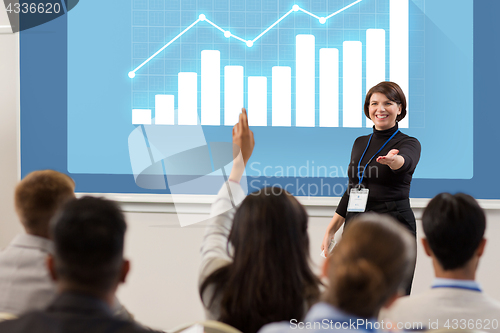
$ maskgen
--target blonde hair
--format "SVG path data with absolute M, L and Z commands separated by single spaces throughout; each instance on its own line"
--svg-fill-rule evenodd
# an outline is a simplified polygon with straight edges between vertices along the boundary
M 62 173 L 52 170 L 33 171 L 25 177 L 17 186 L 15 190 L 15 208 L 21 222 L 28 233 L 44 237 L 48 237 L 49 223 L 51 219 L 62 205 L 74 197 L 75 183 L 70 177 Z
M 325 300 L 345 312 L 364 318 L 376 317 L 381 307 L 404 286 L 411 275 L 416 256 L 416 245 L 415 240 L 409 232 L 391 217 L 370 213 L 366 213 L 355 217 L 346 228 L 341 240 L 329 258 L 328 276 L 330 284 L 325 296 Z

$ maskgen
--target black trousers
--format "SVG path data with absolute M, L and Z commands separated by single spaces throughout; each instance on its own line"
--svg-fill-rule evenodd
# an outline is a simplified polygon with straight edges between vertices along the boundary
M 386 214 L 394 218 L 410 231 L 415 238 L 416 243 L 416 222 L 414 214 L 411 208 L 409 198 L 397 201 L 381 202 L 367 202 L 366 212 L 373 212 L 381 214 Z M 351 212 L 347 212 L 344 226 L 344 230 L 351 219 L 357 215 L 363 213 Z M 406 288 L 406 295 L 410 295 L 415 267 L 413 267 L 411 277 L 408 281 Z

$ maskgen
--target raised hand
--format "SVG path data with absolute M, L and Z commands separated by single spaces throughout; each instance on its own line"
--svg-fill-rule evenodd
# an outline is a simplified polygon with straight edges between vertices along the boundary
M 233 166 L 230 177 L 231 180 L 239 182 L 243 174 L 246 165 L 248 161 L 252 154 L 254 147 L 255 143 L 253 133 L 249 128 L 248 123 L 247 113 L 245 108 L 242 108 L 242 112 L 239 116 L 239 120 L 237 124 L 233 127 L 232 135 L 233 143 Z
M 245 166 L 253 151 L 255 143 L 253 133 L 249 128 L 248 123 L 247 113 L 245 108 L 242 108 L 242 112 L 239 116 L 239 121 L 233 128 L 233 144 L 235 144 L 240 148 L 243 159 Z
M 395 149 L 391 149 L 386 156 L 379 156 L 376 160 L 378 163 L 389 166 L 392 170 L 396 170 L 400 168 L 404 165 L 405 160 L 404 159 L 401 155 L 397 155 L 399 154 L 399 150 Z

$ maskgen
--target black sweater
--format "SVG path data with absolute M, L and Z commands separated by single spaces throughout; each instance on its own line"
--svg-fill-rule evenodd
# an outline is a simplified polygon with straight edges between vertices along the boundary
M 409 198 L 410 189 L 410 185 L 414 171 L 419 161 L 421 149 L 420 144 L 418 140 L 405 134 L 398 132 L 388 144 L 373 159 L 367 167 L 365 173 L 362 183 L 364 187 L 369 189 L 369 194 L 368 198 L 369 202 L 380 202 L 395 201 Z M 340 202 L 336 211 L 342 218 L 346 216 L 350 190 L 352 187 L 357 185 L 359 181 L 357 168 L 359 160 L 368 143 L 370 135 L 358 137 L 355 141 L 352 149 L 351 160 L 348 170 L 349 185 Z M 398 128 L 397 124 L 392 128 L 387 130 L 379 131 L 373 128 L 373 137 L 362 161 L 360 168 L 361 172 L 368 161 L 382 146 Z M 389 166 L 381 164 L 375 161 L 378 156 L 385 156 L 392 149 L 398 149 L 400 154 L 405 160 L 404 164 L 399 170 L 391 170 Z

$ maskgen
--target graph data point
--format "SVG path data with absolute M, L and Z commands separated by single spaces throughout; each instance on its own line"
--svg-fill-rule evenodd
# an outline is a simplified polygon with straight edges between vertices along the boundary
M 231 37 L 231 33 L 229 31 L 225 31 L 224 34 L 224 35 L 226 38 L 230 38 Z
M 319 17 L 319 21 L 321 24 L 325 24 L 326 22 L 326 18 L 322 17 L 320 19 Z
M 136 76 L 135 72 L 132 71 L 128 73 L 129 78 L 134 78 Z
M 253 41 L 250 41 L 250 40 L 246 42 L 246 44 L 248 47 L 252 47 L 253 45 Z
M 206 20 L 206 16 L 204 14 L 200 14 L 199 17 L 199 18 L 201 21 L 205 21 Z
M 301 8 L 297 5 L 295 5 L 292 7 L 293 11 L 297 11 Z

